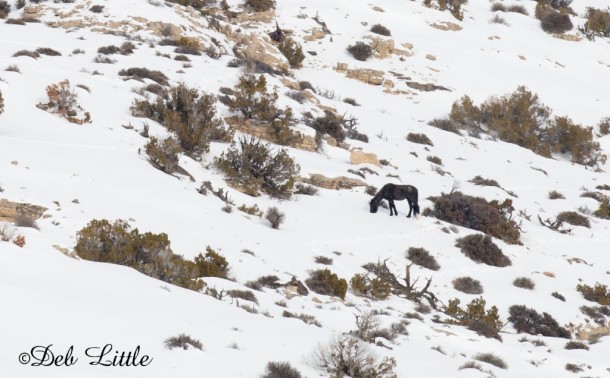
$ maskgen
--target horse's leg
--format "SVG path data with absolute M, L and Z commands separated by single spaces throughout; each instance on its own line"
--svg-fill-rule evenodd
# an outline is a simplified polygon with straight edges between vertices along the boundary
M 409 219 L 411 216 L 412 211 L 413 207 L 413 204 L 410 198 L 407 198 L 407 201 L 409 205 L 409 212 L 407 216 Z
M 390 199 L 388 200 L 389 204 L 390 212 L 390 216 L 394 215 L 393 212 L 393 208 L 395 212 L 396 207 L 395 209 L 395 204 L 393 199 Z

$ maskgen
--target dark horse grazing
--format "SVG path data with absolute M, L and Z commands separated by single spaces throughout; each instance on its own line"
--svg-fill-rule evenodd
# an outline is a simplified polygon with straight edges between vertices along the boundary
M 380 202 L 384 199 L 388 200 L 390 208 L 390 215 L 398 215 L 394 201 L 395 200 L 407 200 L 410 208 L 409 213 L 406 217 L 411 217 L 411 212 L 415 217 L 420 211 L 418 203 L 418 190 L 414 186 L 408 185 L 397 185 L 389 183 L 382 187 L 370 202 L 370 212 L 375 213 L 377 212 Z

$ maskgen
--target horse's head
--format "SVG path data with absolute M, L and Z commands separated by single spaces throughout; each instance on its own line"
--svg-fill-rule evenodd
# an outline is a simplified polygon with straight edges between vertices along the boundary
M 377 203 L 372 199 L 371 198 L 370 205 L 370 212 L 372 213 L 376 213 L 378 209 L 378 203 Z

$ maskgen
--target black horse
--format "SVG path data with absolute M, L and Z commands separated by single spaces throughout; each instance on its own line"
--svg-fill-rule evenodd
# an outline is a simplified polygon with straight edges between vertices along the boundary
M 384 199 L 388 200 L 390 208 L 390 215 L 398 215 L 394 201 L 395 200 L 407 200 L 410 208 L 407 217 L 411 217 L 411 212 L 415 217 L 420 211 L 418 203 L 418 190 L 414 186 L 408 185 L 397 185 L 389 183 L 382 187 L 370 202 L 370 212 L 375 213 L 377 212 L 380 202 Z

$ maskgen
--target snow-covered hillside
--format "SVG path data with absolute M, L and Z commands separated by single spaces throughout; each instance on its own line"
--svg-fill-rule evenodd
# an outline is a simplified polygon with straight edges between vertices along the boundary
M 333 376 L 313 363 L 315 351 L 357 328 L 355 321 L 373 310 L 382 328 L 408 320 L 406 330 L 391 340 L 381 337 L 363 345 L 379 358 L 394 358 L 396 377 L 533 377 L 608 376 L 610 372 L 610 336 L 591 341 L 577 330 L 599 326 L 580 307 L 600 305 L 584 299 L 576 285 L 610 285 L 610 221 L 593 215 L 604 195 L 610 195 L 608 163 L 593 168 L 574 163 L 564 154 L 548 158 L 499 139 L 454 134 L 428 125 L 431 120 L 448 116 L 453 103 L 466 94 L 477 105 L 492 96 L 503 96 L 524 85 L 558 116 L 566 116 L 582 126 L 591 126 L 603 154 L 610 155 L 610 136 L 599 131 L 597 124 L 610 114 L 610 38 L 585 39 L 578 30 L 588 6 L 607 10 L 610 0 L 577 0 L 571 3 L 574 40 L 560 39 L 541 30 L 533 1 L 502 2 L 522 5 L 529 14 L 490 11 L 492 2 L 472 0 L 463 6 L 463 20 L 417 1 L 278 0 L 274 12 L 253 13 L 238 0 L 208 2 L 207 13 L 166 2 L 147 0 L 76 0 L 71 3 L 45 1 L 18 9 L 12 4 L 6 19 L 35 19 L 41 22 L 0 22 L 0 92 L 5 103 L 0 122 L 0 211 L 17 203 L 46 207 L 35 228 L 13 226 L 12 214 L 0 212 L 0 232 L 14 237 L 0 243 L 0 375 L 4 377 L 261 377 L 269 361 L 287 361 L 305 377 Z M 306 53 L 301 67 L 282 74 L 265 74 L 268 89 L 278 94 L 278 108 L 290 107 L 298 122 L 290 128 L 312 138 L 316 131 L 305 123 L 304 113 L 320 118 L 326 109 L 358 120 L 357 131 L 368 136 L 368 143 L 348 138 L 342 147 L 324 141 L 318 152 L 284 146 L 306 180 L 311 174 L 358 179 L 378 189 L 388 182 L 417 186 L 421 210 L 434 208 L 433 197 L 456 190 L 491 201 L 512 200 L 513 216 L 521 232 L 520 245 L 492 239 L 513 264 L 502 268 L 473 262 L 456 247 L 456 239 L 480 232 L 422 215 L 406 219 L 407 201 L 397 201 L 399 217 L 389 217 L 387 207 L 371 214 L 365 186 L 338 190 L 319 188 L 317 195 L 294 194 L 289 200 L 247 195 L 231 187 L 214 162 L 231 144 L 214 141 L 198 160 L 181 153 L 179 164 L 188 174 L 169 175 L 151 165 L 144 150 L 149 140 L 140 134 L 148 126 L 150 135 L 162 138 L 171 134 L 160 122 L 132 115 L 133 100 L 155 99 L 153 94 L 140 89 L 154 81 L 130 79 L 118 72 L 137 66 L 163 72 L 172 86 L 181 83 L 219 97 L 238 82 L 245 69 L 233 63 L 253 43 L 263 40 L 261 57 L 280 67 L 288 64 L 266 35 L 275 30 L 275 21 Z M 258 304 L 226 295 L 220 298 L 172 285 L 124 266 L 84 260 L 73 254 L 78 232 L 93 219 L 124 220 L 142 233 L 167 233 L 172 251 L 191 261 L 210 246 L 229 261 L 229 279 L 202 277 L 209 291 L 252 290 Z M 413 265 L 409 272 L 419 289 L 431 278 L 429 290 L 437 299 L 438 310 L 422 311 L 422 305 L 395 294 L 378 301 L 358 295 L 350 285 L 344 299 L 318 294 L 297 295 L 286 288 L 251 290 L 244 284 L 274 274 L 280 282 L 305 281 L 314 270 L 327 268 L 348 282 L 357 274 L 366 275 L 365 264 L 383 262 L 402 283 L 409 260 L 404 255 L 409 248 L 424 248 L 438 261 L 439 271 Z M 442 310 L 456 297 L 463 307 L 480 296 L 499 311 L 502 341 L 485 337 L 454 323 Z M 512 305 L 523 305 L 549 314 L 589 349 L 565 349 L 568 339 L 519 333 L 507 319 Z M 36 105 L 48 103 L 47 86 L 68 79 L 80 107 L 92 120 L 80 125 Z M 136 350 L 152 359 L 146 366 L 96 366 L 89 364 L 107 343 L 114 347 L 105 359 Z M 175 47 L 159 41 L 187 36 L 220 54 L 188 55 L 189 62 L 175 60 Z M 588 218 L 591 227 L 569 226 L 570 232 L 560 233 L 540 223 L 570 210 Z M 346 46 L 374 38 L 394 44 L 366 61 L 355 60 Z M 70 366 L 31 366 L 41 352 L 33 347 L 50 345 L 55 357 L 65 356 L 71 346 L 77 361 Z M 264 212 L 275 205 L 286 217 L 276 230 L 265 218 L 239 211 L 238 206 L 256 204 Z M 202 342 L 203 349 L 168 349 L 164 341 L 183 333 Z M 105 55 L 115 63 L 99 63 L 98 47 L 134 43 L 134 53 Z M 460 276 L 479 280 L 485 292 L 477 296 L 456 290 L 452 282 Z M 375 154 L 384 164 L 352 164 L 350 156 L 355 149 Z M 358 68 L 376 70 L 377 85 L 347 77 Z M 204 182 L 229 194 L 232 212 L 218 196 L 198 192 Z M 506 369 L 481 361 L 464 366 L 480 353 L 491 353 L 506 363 Z M 30 57 L 15 52 L 50 47 L 62 55 Z M 299 92 L 309 98 L 301 103 L 288 96 L 305 80 L 316 89 Z M 522 276 L 536 283 L 532 291 L 517 287 L 512 282 Z M 427 135 L 432 144 L 418 144 L 405 139 L 410 133 Z M 376 23 L 391 29 L 391 36 L 383 37 L 368 31 Z M 239 115 L 218 100 L 217 113 L 222 118 Z M 496 181 L 501 187 L 476 185 L 470 181 L 476 176 Z M 313 316 L 317 325 L 286 316 L 286 312 Z M 605 334 L 610 335 L 610 315 L 601 316 Z M 319 255 L 333 260 L 329 266 L 315 262 Z M 18 234 L 26 238 L 22 248 L 13 242 Z M 564 199 L 549 199 L 551 190 L 561 193 Z M 507 24 L 489 22 L 498 13 Z M 420 90 L 427 84 L 444 88 L 430 91 Z M 93 5 L 104 6 L 99 13 L 90 10 Z M 359 107 L 342 101 L 353 98 Z

